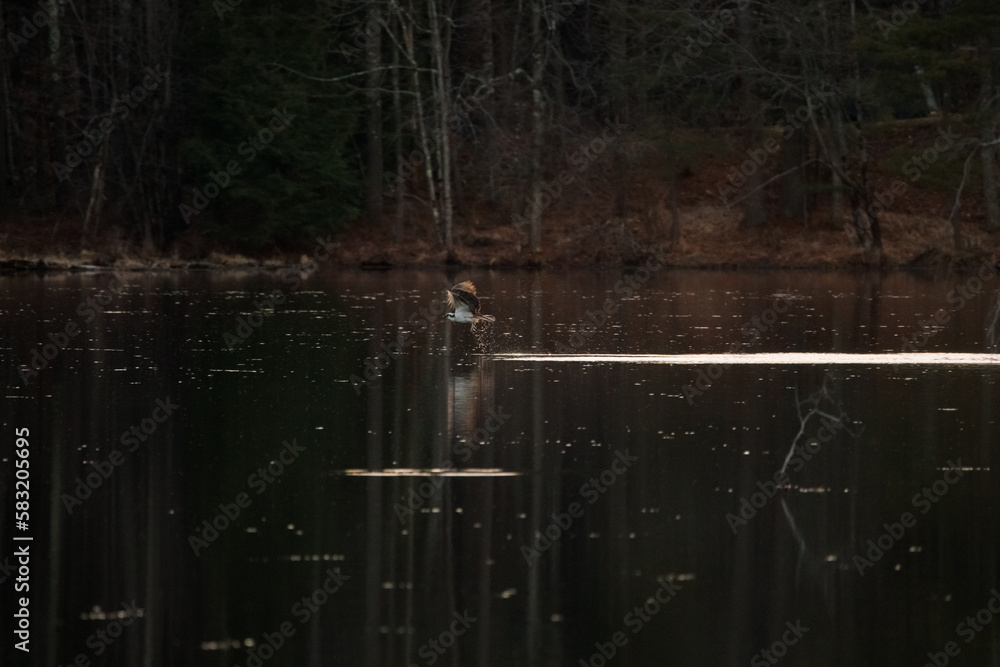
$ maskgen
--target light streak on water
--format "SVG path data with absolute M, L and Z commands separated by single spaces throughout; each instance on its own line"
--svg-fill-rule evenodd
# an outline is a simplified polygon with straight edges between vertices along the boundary
M 563 354 L 509 353 L 490 355 L 486 358 L 496 361 L 537 362 L 552 363 L 616 363 L 639 364 L 692 365 L 717 364 L 722 365 L 899 365 L 986 366 L 1000 365 L 1000 354 L 927 352 L 921 353 L 896 353 L 868 354 L 793 352 L 789 353 L 715 354 L 682 354 L 678 355 L 628 354 L 567 355 Z

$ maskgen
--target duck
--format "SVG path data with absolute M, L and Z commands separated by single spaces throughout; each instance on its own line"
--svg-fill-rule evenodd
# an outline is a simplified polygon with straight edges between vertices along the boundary
M 463 281 L 446 290 L 447 294 L 448 306 L 455 310 L 446 314 L 446 318 L 457 323 L 468 323 L 474 326 L 478 321 L 493 322 L 497 321 L 494 316 L 481 313 L 481 307 L 476 288 L 471 281 Z

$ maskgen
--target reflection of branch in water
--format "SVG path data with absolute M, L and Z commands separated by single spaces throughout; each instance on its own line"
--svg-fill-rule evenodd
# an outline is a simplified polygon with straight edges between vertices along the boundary
M 806 439 L 825 443 L 832 439 L 839 430 L 843 430 L 855 439 L 863 432 L 863 425 L 854 423 L 848 416 L 833 387 L 834 378 L 827 372 L 820 389 L 800 401 L 797 387 L 795 391 L 795 404 L 800 426 L 780 472 L 783 474 L 805 435 L 811 419 L 815 416 L 822 424 L 822 428 L 818 429 L 818 437 Z M 780 503 L 792 535 L 798 547 L 796 567 L 796 582 L 800 580 L 804 570 L 808 581 L 814 582 L 821 590 L 828 614 L 832 617 L 835 612 L 835 601 L 837 590 L 837 571 L 842 568 L 843 559 L 839 553 L 819 553 L 809 548 L 805 536 L 795 520 L 789 505 L 788 496 L 782 496 Z M 830 435 L 823 435 L 823 427 Z
M 861 432 L 861 427 L 854 427 L 840 402 L 834 398 L 831 385 L 832 377 L 828 372 L 824 377 L 821 388 L 803 400 L 799 400 L 797 386 L 795 390 L 795 403 L 800 425 L 799 431 L 794 438 L 781 470 L 783 476 L 788 465 L 806 432 L 809 421 L 813 416 L 818 416 L 828 430 L 836 431 L 842 428 L 854 437 L 858 437 Z
M 796 563 L 796 582 L 801 580 L 804 567 L 811 581 L 817 581 L 825 602 L 828 615 L 833 616 L 835 612 L 836 582 L 835 577 L 841 558 L 835 554 L 824 556 L 817 554 L 810 554 L 805 537 L 799 528 L 789 508 L 785 497 L 781 497 L 780 503 L 794 539 L 798 546 L 798 553 Z M 836 563 L 835 567 L 823 566 L 828 563 Z
M 986 346 L 988 351 L 996 352 L 1000 351 L 1000 321 L 1000 289 L 998 289 L 995 295 L 994 303 L 990 313 L 987 317 L 988 325 L 986 333 Z
M 806 554 L 807 548 L 805 539 L 798 527 L 787 505 L 785 497 L 781 496 L 780 503 L 787 520 L 789 523 L 793 536 L 798 544 L 799 548 L 799 557 L 797 566 L 797 570 L 801 569 L 802 559 Z

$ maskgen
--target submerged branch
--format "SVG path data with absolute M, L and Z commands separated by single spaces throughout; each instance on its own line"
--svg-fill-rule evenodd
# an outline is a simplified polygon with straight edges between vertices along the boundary
M 854 437 L 858 437 L 861 432 L 860 428 L 855 429 L 853 423 L 848 416 L 841 403 L 835 399 L 830 382 L 832 378 L 827 374 L 820 389 L 801 401 L 798 395 L 798 387 L 795 388 L 795 406 L 800 425 L 799 429 L 792 441 L 790 448 L 781 468 L 780 474 L 784 475 L 790 462 L 799 446 L 799 442 L 805 434 L 810 420 L 814 417 L 819 417 L 827 428 L 842 429 Z

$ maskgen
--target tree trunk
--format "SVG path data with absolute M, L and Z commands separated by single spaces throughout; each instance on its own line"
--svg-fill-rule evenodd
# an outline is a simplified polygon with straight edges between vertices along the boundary
M 10 194 L 7 190 L 8 166 L 8 154 L 7 150 L 8 142 L 8 111 L 9 105 L 7 88 L 9 79 L 8 72 L 10 58 L 4 57 L 0 62 L 0 223 L 4 222 L 9 213 L 10 201 Z M 0 0 L 0 17 L 3 17 L 3 0 Z
M 438 122 L 437 131 L 439 135 L 437 144 L 439 175 L 441 182 L 441 218 L 443 242 L 449 259 L 454 258 L 451 155 L 450 130 L 448 120 L 451 107 L 448 80 L 441 32 L 442 28 L 436 0 L 428 0 L 428 4 L 431 33 L 431 44 L 434 62 L 432 77 L 434 81 L 435 117 Z
M 994 93 L 992 61 L 988 55 L 986 40 L 981 40 L 980 56 L 982 60 L 981 73 L 981 120 L 980 155 L 984 200 L 986 212 L 986 229 L 990 231 L 1000 230 L 1000 205 L 998 199 L 995 164 L 997 119 L 993 97 Z
M 831 150 L 830 161 L 836 167 L 831 170 L 831 195 L 830 214 L 833 224 L 839 227 L 844 226 L 844 198 L 843 193 L 844 183 L 839 170 L 846 170 L 847 164 L 847 145 L 844 121 L 838 108 L 837 109 L 829 114 L 831 128 L 834 136 L 830 137 L 829 144 Z
M 533 47 L 532 90 L 532 139 L 530 175 L 531 183 L 531 205 L 529 210 L 530 226 L 530 247 L 535 261 L 539 261 L 541 256 L 541 243 L 542 227 L 541 223 L 542 205 L 542 156 L 544 136 L 544 122 L 545 106 L 542 88 L 542 78 L 544 70 L 544 49 L 542 33 L 540 0 L 532 0 L 531 11 L 531 28 Z
M 864 207 L 863 215 L 867 216 L 868 224 L 872 247 L 881 254 L 883 249 L 881 235 L 879 215 L 879 208 L 875 205 L 868 171 L 869 157 L 866 140 L 862 134 L 859 118 L 858 127 L 858 139 L 860 147 L 861 179 L 861 201 Z
M 781 179 L 781 207 L 782 213 L 786 218 L 794 220 L 801 217 L 804 224 L 807 220 L 807 211 L 805 191 L 805 176 L 803 164 L 805 160 L 806 148 L 806 134 L 804 130 L 799 130 L 794 132 L 782 146 L 783 167 L 781 172 L 785 174 Z
M 48 33 L 49 37 L 49 56 L 51 71 L 51 109 L 53 120 L 53 140 L 52 144 L 53 160 L 61 162 L 65 159 L 65 153 L 68 141 L 64 99 L 64 85 L 62 76 L 61 47 L 62 38 L 60 16 L 62 10 L 58 0 L 47 0 L 46 11 L 49 15 Z M 60 210 L 69 202 L 69 179 L 59 181 L 56 187 L 56 198 Z
M 676 156 L 676 150 L 672 148 L 672 162 L 670 187 L 669 198 L 670 199 L 669 206 L 671 218 L 671 246 L 675 248 L 679 242 L 681 237 L 681 219 L 679 213 L 679 186 L 678 181 L 679 177 Z
M 991 231 L 1000 230 L 1000 203 L 998 203 L 997 180 L 995 165 L 997 150 L 996 144 L 987 145 L 995 140 L 996 134 L 996 120 L 985 123 L 982 134 L 982 146 L 980 150 L 981 167 L 986 215 L 986 230 Z
M 612 45 L 611 52 L 613 72 L 618 80 L 612 83 L 614 91 L 612 106 L 613 120 L 621 124 L 627 125 L 629 121 L 629 105 L 628 92 L 619 73 L 623 71 L 626 65 L 628 56 L 627 41 L 630 35 L 626 25 L 623 9 L 616 8 L 612 2 L 607 11 L 611 12 Z M 612 145 L 614 187 L 612 216 L 618 218 L 624 217 L 627 212 L 627 188 L 629 180 L 628 163 L 621 135 Z
M 485 152 L 487 164 L 489 183 L 489 202 L 497 202 L 498 196 L 497 167 L 499 163 L 497 146 L 496 103 L 496 96 L 493 91 L 496 77 L 496 59 L 494 42 L 493 13 L 492 0 L 480 0 L 481 13 L 485 24 L 482 33 L 483 64 L 482 71 L 483 79 L 488 82 L 489 91 L 485 98 L 479 101 L 486 119 L 484 131 L 485 135 Z
M 613 149 L 614 192 L 612 212 L 612 216 L 618 218 L 626 216 L 627 210 L 628 160 L 621 144 L 621 138 L 615 142 Z
M 392 82 L 393 118 L 395 129 L 395 157 L 393 164 L 395 169 L 399 169 L 404 160 L 403 130 L 403 112 L 401 94 L 401 85 L 399 73 L 400 63 L 400 51 L 397 43 L 393 41 L 393 69 L 391 74 Z M 404 183 L 397 177 L 393 191 L 395 202 L 394 236 L 397 243 L 402 243 L 404 236 Z M 398 12 L 394 14 L 393 24 L 390 29 L 395 30 L 397 26 L 402 24 Z
M 830 186 L 830 221 L 838 228 L 844 226 L 844 198 L 843 193 L 844 181 L 841 175 L 841 170 L 846 172 L 848 153 L 843 114 L 838 104 L 831 108 L 825 104 L 821 106 L 826 128 L 829 133 L 828 138 L 824 143 L 820 128 L 814 124 L 817 134 L 817 142 L 822 146 L 826 146 L 831 165 Z M 819 7 L 823 26 L 823 38 L 826 49 L 831 53 L 839 49 L 840 45 L 834 34 L 834 28 L 837 24 L 837 18 L 831 20 L 825 3 L 820 3 Z M 803 57 L 803 69 L 807 60 Z
M 750 77 L 746 70 L 741 68 L 740 77 L 740 95 L 741 117 L 745 130 L 744 146 L 748 151 L 760 148 L 762 122 L 758 103 L 753 93 Z M 747 178 L 744 214 L 740 222 L 741 227 L 750 229 L 761 227 L 767 221 L 761 171 L 764 166 L 758 165 Z M 749 54 L 753 53 L 752 26 L 749 7 L 745 7 L 739 11 L 739 43 L 743 52 Z
M 403 33 L 407 58 L 411 68 L 413 91 L 415 101 L 413 115 L 413 122 L 416 128 L 420 142 L 421 151 L 424 157 L 423 161 L 432 215 L 439 240 L 444 241 L 441 237 L 440 214 L 434 177 L 431 148 L 424 116 L 424 105 L 418 65 L 415 54 L 414 45 L 415 26 L 411 23 L 404 26 Z M 412 0 L 409 9 L 409 17 L 416 17 Z
M 368 69 L 366 88 L 367 105 L 368 109 L 367 120 L 366 185 L 365 212 L 369 221 L 376 222 L 381 221 L 382 209 L 382 183 L 383 161 L 382 134 L 381 57 L 381 30 L 376 30 L 374 35 L 369 35 L 366 51 L 366 65 Z M 372 16 L 378 11 L 380 3 L 370 0 L 369 5 Z
M 866 140 L 863 131 L 861 105 L 857 109 L 855 122 L 856 126 L 860 169 L 859 196 L 855 199 L 860 201 L 864 207 L 863 211 L 855 211 L 855 215 L 863 219 L 867 216 L 868 224 L 868 230 L 873 248 L 881 255 L 882 251 L 882 243 L 878 208 L 873 206 L 872 189 L 868 171 L 869 155 Z M 855 52 L 853 66 L 854 88 L 855 100 L 862 100 L 862 82 L 858 58 Z M 854 37 L 858 39 L 856 5 L 856 1 L 852 0 L 851 11 L 851 27 Z

